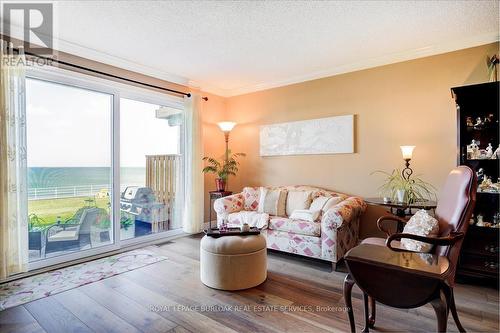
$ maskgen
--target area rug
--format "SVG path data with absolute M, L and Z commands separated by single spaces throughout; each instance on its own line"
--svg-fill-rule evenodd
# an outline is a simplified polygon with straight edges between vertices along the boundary
M 40 274 L 0 285 L 0 310 L 2 310 L 52 295 L 104 279 L 167 259 L 167 258 L 144 249 L 139 249 L 84 263 L 69 267 Z

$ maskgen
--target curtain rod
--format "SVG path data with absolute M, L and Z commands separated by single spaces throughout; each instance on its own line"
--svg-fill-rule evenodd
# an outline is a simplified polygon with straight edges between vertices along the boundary
M 148 87 L 165 91 L 172 93 L 181 95 L 191 97 L 191 93 L 187 93 L 180 91 L 162 87 L 143 82 L 127 78 L 112 74 L 96 70 L 64 61 L 56 59 L 45 57 L 34 53 L 28 52 L 24 52 L 24 54 L 42 59 L 44 60 L 51 61 L 58 63 L 62 65 L 71 67 L 97 74 L 117 79 L 137 84 Z M 12 48 L 15 52 L 19 53 L 19 48 Z M 203 100 L 207 101 L 208 99 L 207 97 L 203 97 Z

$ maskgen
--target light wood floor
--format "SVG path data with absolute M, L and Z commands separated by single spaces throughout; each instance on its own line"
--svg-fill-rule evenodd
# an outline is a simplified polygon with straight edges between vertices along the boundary
M 170 259 L 149 266 L 0 312 L 0 332 L 65 332 L 267 332 L 349 332 L 347 317 L 343 311 L 342 286 L 345 273 L 330 271 L 330 266 L 326 263 L 273 252 L 269 254 L 269 269 L 268 280 L 260 286 L 246 291 L 232 292 L 217 291 L 204 286 L 199 279 L 199 237 L 184 237 L 158 247 L 149 247 Z M 487 287 L 464 285 L 457 285 L 456 298 L 459 315 L 468 332 L 499 332 L 499 305 L 498 290 Z M 377 312 L 376 332 L 430 332 L 435 330 L 435 317 L 431 306 L 426 306 L 412 310 L 400 310 L 378 305 Z M 359 332 L 362 327 L 362 304 L 360 292 L 355 286 L 353 293 L 353 305 Z M 449 331 L 457 331 L 451 317 L 448 323 Z

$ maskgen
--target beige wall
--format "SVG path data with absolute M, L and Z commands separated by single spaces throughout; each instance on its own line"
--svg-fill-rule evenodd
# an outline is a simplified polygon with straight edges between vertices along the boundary
M 205 156 L 213 156 L 218 157 L 224 154 L 225 146 L 224 136 L 217 125 L 217 122 L 223 121 L 225 118 L 226 104 L 226 99 L 215 95 L 205 94 L 203 95 L 208 97 L 208 101 L 203 102 L 202 118 L 203 124 L 203 147 Z M 216 190 L 215 189 L 214 175 L 209 174 L 204 176 L 205 207 L 204 205 L 205 217 L 205 222 L 209 221 L 209 211 L 210 207 L 209 200 L 208 191 Z M 212 215 L 212 221 L 216 218 Z
M 456 110 L 450 91 L 451 87 L 488 81 L 485 57 L 499 51 L 496 43 L 425 58 L 388 65 L 234 97 L 228 99 L 226 118 L 239 123 L 231 134 L 232 151 L 247 152 L 240 175 L 231 182 L 231 190 L 239 190 L 246 185 L 263 185 L 310 184 L 366 197 L 377 195 L 377 188 L 382 182 L 380 176 L 369 175 L 374 170 L 390 170 L 403 165 L 399 145 L 416 145 L 412 166 L 416 173 L 440 189 L 448 172 L 456 163 Z M 259 125 L 332 116 L 356 114 L 356 154 L 271 157 L 259 157 Z M 360 232 L 365 236 L 373 233 L 375 217 L 381 213 L 372 209 L 367 212 Z

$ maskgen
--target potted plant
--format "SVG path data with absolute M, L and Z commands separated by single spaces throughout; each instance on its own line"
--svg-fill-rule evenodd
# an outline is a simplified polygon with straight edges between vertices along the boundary
M 205 161 L 209 164 L 201 170 L 204 173 L 212 173 L 216 175 L 215 183 L 217 191 L 225 191 L 226 184 L 227 180 L 230 175 L 236 176 L 236 175 L 239 170 L 238 166 L 239 166 L 238 158 L 246 156 L 246 153 L 232 153 L 229 150 L 225 157 L 220 160 L 220 161 L 212 157 L 203 157 L 203 161 Z
M 492 82 L 498 81 L 498 71 L 497 67 L 500 62 L 500 58 L 498 54 L 496 54 L 492 56 L 491 57 L 487 56 L 487 60 L 488 72 L 489 77 Z
M 414 203 L 419 201 L 434 200 L 436 199 L 435 190 L 436 190 L 434 186 L 424 181 L 417 176 L 408 179 L 404 178 L 400 170 L 395 168 L 391 173 L 380 171 L 376 171 L 373 173 L 380 173 L 386 176 L 384 184 L 379 187 L 380 194 L 384 197 L 388 197 L 394 201 L 409 204 Z

